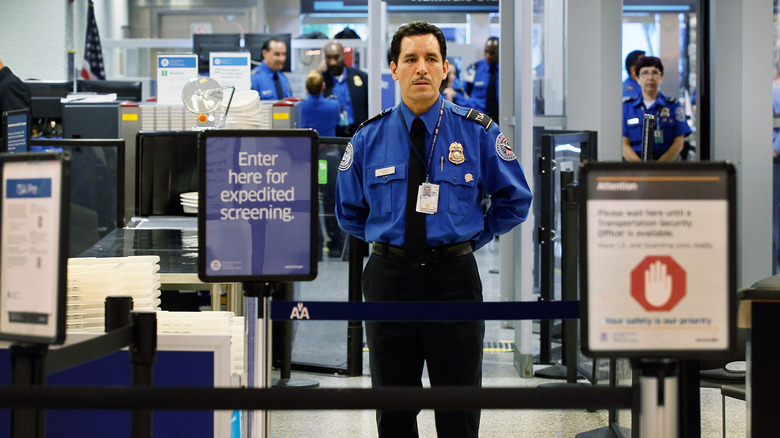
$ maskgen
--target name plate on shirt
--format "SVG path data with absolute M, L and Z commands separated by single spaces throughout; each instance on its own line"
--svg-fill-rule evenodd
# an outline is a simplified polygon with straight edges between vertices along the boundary
M 388 167 L 375 170 L 375 177 L 379 177 L 389 175 L 395 174 L 395 166 L 392 166 Z

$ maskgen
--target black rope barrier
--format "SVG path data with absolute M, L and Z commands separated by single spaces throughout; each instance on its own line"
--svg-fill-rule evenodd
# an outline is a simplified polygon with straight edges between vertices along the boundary
M 364 388 L 327 388 L 302 391 L 288 388 L 220 388 L 164 387 L 143 388 L 129 387 L 72 387 L 0 386 L 0 408 L 28 409 L 131 410 L 137 409 L 154 410 L 346 410 L 371 410 L 375 409 L 396 410 L 436 409 L 443 410 L 488 409 L 547 409 L 558 410 L 581 409 L 631 409 L 631 387 L 577 387 L 543 388 L 528 387 L 510 388 L 444 387 L 428 388 L 388 387 L 370 389 Z

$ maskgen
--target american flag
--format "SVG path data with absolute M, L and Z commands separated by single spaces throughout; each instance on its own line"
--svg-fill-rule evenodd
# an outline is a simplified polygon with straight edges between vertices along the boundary
M 105 79 L 105 71 L 103 62 L 102 49 L 94 11 L 94 5 L 93 1 L 89 1 L 88 7 L 87 28 L 85 43 L 84 59 L 81 71 L 81 77 L 85 79 Z

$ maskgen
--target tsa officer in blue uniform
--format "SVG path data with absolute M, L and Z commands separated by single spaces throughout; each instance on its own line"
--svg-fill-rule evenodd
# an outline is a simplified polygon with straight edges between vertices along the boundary
M 628 77 L 623 83 L 623 97 L 632 97 L 641 94 L 641 88 L 637 80 L 637 72 L 634 65 L 642 58 L 645 56 L 645 52 L 640 50 L 634 50 L 628 54 L 625 60 L 625 66 Z
M 362 283 L 364 298 L 369 302 L 399 301 L 414 302 L 482 301 L 482 289 L 473 251 L 488 243 L 495 235 L 505 233 L 526 219 L 531 201 L 531 194 L 522 169 L 511 146 L 493 121 L 480 112 L 453 104 L 440 96 L 439 90 L 448 70 L 445 39 L 439 28 L 426 22 L 412 22 L 400 27 L 391 42 L 391 73 L 400 86 L 402 102 L 363 123 L 351 140 L 340 164 L 337 185 L 336 216 L 343 231 L 372 243 L 372 253 L 363 272 Z M 484 321 L 459 322 L 366 322 L 366 329 L 373 386 L 421 386 L 423 368 L 426 364 L 432 386 L 459 385 L 481 386 Z M 438 437 L 478 437 L 480 411 L 435 412 Z M 399 412 L 377 411 L 379 437 L 417 437 L 416 411 Z M 490 194 L 491 203 L 484 215 L 481 205 L 482 193 Z
M 642 94 L 635 97 L 625 97 L 623 104 L 622 140 L 623 146 L 623 158 L 627 161 L 640 161 L 642 142 L 643 120 L 645 114 L 653 114 L 655 118 L 655 128 L 652 141 L 653 146 L 652 155 L 652 161 L 676 161 L 684 145 L 684 137 L 692 132 L 687 123 L 683 109 L 677 99 L 665 95 L 659 92 L 663 77 L 663 66 L 660 59 L 656 57 L 643 57 L 636 65 L 640 85 L 642 89 Z
M 280 100 L 286 97 L 292 97 L 292 92 L 288 78 L 281 72 L 287 56 L 287 48 L 285 42 L 274 38 L 270 38 L 264 42 L 262 49 L 263 61 L 256 67 L 252 70 L 251 81 L 251 88 L 259 93 L 261 100 Z
M 464 82 L 466 92 L 469 96 L 469 100 L 467 103 L 477 110 L 485 113 L 495 121 L 498 121 L 498 106 L 499 58 L 498 52 L 499 46 L 499 39 L 496 37 L 489 37 L 485 44 L 484 51 L 484 59 L 470 65 L 466 70 Z
M 309 97 L 301 102 L 301 127 L 315 129 L 320 137 L 332 137 L 336 135 L 336 126 L 338 125 L 340 117 L 340 105 L 337 99 L 333 98 L 327 98 L 322 95 L 322 91 L 325 85 L 322 73 L 317 70 L 311 70 L 306 77 L 306 87 L 309 94 Z
M 344 47 L 339 42 L 330 42 L 324 47 L 327 69 L 324 73 L 325 87 L 322 94 L 327 97 L 333 96 L 337 97 L 342 109 L 342 119 L 336 130 L 339 137 L 351 137 L 359 125 L 368 118 L 368 77 L 365 72 L 345 65 Z

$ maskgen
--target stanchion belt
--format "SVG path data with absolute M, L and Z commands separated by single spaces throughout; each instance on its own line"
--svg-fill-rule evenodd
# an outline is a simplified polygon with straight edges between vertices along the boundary
M 500 302 L 339 302 L 317 301 L 271 301 L 271 320 L 318 320 L 377 321 L 456 321 L 479 320 L 532 320 L 579 319 L 579 301 Z

